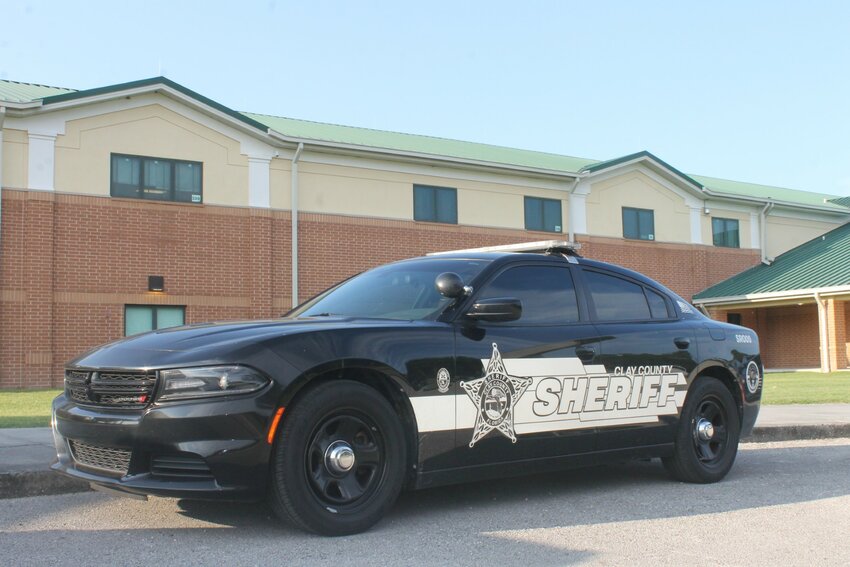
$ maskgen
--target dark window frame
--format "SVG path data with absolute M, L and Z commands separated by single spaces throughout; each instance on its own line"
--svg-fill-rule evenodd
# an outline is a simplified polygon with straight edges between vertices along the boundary
M 743 324 L 742 318 L 742 314 L 738 312 L 727 312 L 726 317 L 726 322 L 732 324 L 742 326 Z
M 713 245 L 717 247 L 740 248 L 740 223 L 738 219 L 719 217 L 712 217 L 712 237 Z M 734 244 L 727 242 L 725 237 L 730 234 L 734 234 Z M 717 223 L 722 225 L 722 230 L 716 230 Z M 729 230 L 730 226 L 734 226 L 734 233 Z
M 198 205 L 204 202 L 203 193 L 204 181 L 203 162 L 129 154 L 119 153 L 110 153 L 110 196 L 117 198 L 123 198 L 173 203 L 194 204 Z M 115 158 L 126 158 L 139 160 L 139 182 L 137 188 L 137 195 L 116 194 L 114 176 Z M 155 161 L 169 164 L 170 180 L 167 198 L 160 198 L 153 196 L 145 196 L 145 161 Z M 193 166 L 197 166 L 200 172 L 199 189 L 198 193 L 199 201 L 189 200 L 177 200 L 176 177 L 176 168 L 177 164 L 189 164 Z
M 525 229 L 531 231 L 558 233 L 563 233 L 563 227 L 562 200 L 529 196 L 524 196 L 524 215 Z M 557 223 L 551 229 L 546 227 L 545 218 L 546 218 L 545 207 L 547 203 L 552 203 L 557 205 Z M 539 219 L 539 223 L 534 226 L 529 226 L 529 216 L 528 209 L 530 201 L 536 201 L 540 203 L 540 212 Z
M 584 285 L 580 279 L 581 275 L 570 266 L 526 261 L 527 262 L 516 262 L 504 265 L 488 276 L 478 287 L 475 293 L 468 301 L 467 305 L 461 311 L 457 321 L 463 322 L 468 320 L 464 314 L 477 300 L 487 297 L 484 294 L 490 284 L 503 274 L 511 269 L 525 267 L 546 267 L 554 269 L 563 269 L 567 270 L 573 285 L 573 290 L 576 296 L 578 320 L 553 323 L 538 323 L 523 321 L 522 316 L 518 321 L 500 322 L 479 322 L 475 324 L 480 326 L 515 327 L 560 327 L 574 325 L 586 325 L 591 321 L 591 317 L 587 310 L 587 300 L 584 294 Z
M 606 324 L 631 323 L 653 323 L 678 320 L 679 318 L 673 304 L 673 300 L 665 293 L 660 290 L 641 281 L 630 278 L 622 274 L 598 268 L 583 267 L 580 271 L 581 273 L 581 286 L 587 289 L 586 298 L 591 321 L 595 323 Z M 646 301 L 649 312 L 649 318 L 643 319 L 618 319 L 614 320 L 600 319 L 596 307 L 596 303 L 589 289 L 589 285 L 585 277 L 587 272 L 593 272 L 619 279 L 631 284 L 637 285 L 641 287 Z M 661 296 L 664 300 L 668 316 L 667 318 L 652 318 L 652 311 L 648 296 L 649 291 L 654 292 Z
M 413 197 L 414 221 L 425 222 L 435 222 L 445 224 L 458 224 L 458 211 L 457 188 L 419 184 L 413 184 Z M 417 203 L 417 194 L 423 191 L 429 191 L 433 192 L 433 209 L 428 216 L 424 218 L 417 215 L 418 210 Z M 441 218 L 437 196 L 439 193 L 452 194 L 454 205 L 452 215 L 448 218 Z
M 132 335 L 127 335 L 127 308 L 148 308 L 152 310 L 152 327 L 151 331 L 158 330 L 158 323 L 157 319 L 158 315 L 158 310 L 161 308 L 168 308 L 172 309 L 177 308 L 181 309 L 183 314 L 183 325 L 186 325 L 186 306 L 184 305 L 145 304 L 124 304 L 124 336 L 134 336 Z
M 623 206 L 621 210 L 621 217 L 623 237 L 627 239 L 646 241 L 656 241 L 654 226 L 654 210 L 632 207 L 627 207 Z M 641 224 L 640 220 L 642 213 L 649 213 L 651 227 L 647 233 L 647 237 L 642 237 Z M 627 213 L 636 215 L 635 224 L 637 230 L 637 234 L 627 234 L 627 228 L 626 217 Z

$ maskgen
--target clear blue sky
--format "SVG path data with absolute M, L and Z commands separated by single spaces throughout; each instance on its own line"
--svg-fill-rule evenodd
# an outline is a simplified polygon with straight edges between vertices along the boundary
M 83 89 L 163 75 L 234 109 L 329 122 L 461 139 L 603 159 L 647 149 L 685 172 L 844 195 L 850 192 L 850 1 L 699 2 L 447 1 L 318 1 L 167 2 L 0 1 L 0 78 Z

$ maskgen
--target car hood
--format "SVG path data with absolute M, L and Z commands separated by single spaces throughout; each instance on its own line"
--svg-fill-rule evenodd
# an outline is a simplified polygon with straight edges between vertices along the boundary
M 381 320 L 334 316 L 292 319 L 261 320 L 197 324 L 158 330 L 125 338 L 96 347 L 68 363 L 72 367 L 103 368 L 163 368 L 186 364 L 201 365 L 227 363 L 251 358 L 252 353 L 265 348 L 265 344 L 282 337 L 309 332 L 345 329 L 412 325 L 407 321 Z

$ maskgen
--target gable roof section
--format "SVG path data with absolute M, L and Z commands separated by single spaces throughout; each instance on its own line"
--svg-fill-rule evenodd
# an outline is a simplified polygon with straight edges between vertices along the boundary
M 845 207 L 850 208 L 850 196 L 846 196 L 844 197 L 840 197 L 836 198 L 828 199 L 829 202 L 835 204 Z
M 710 287 L 694 295 L 694 303 L 709 303 L 713 300 L 745 302 L 752 295 L 779 294 L 783 292 L 850 286 L 850 222 L 788 251 L 777 257 L 770 265 L 760 264 Z

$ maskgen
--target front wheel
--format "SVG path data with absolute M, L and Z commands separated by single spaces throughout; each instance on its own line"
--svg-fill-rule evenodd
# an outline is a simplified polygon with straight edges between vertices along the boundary
M 277 515 L 303 529 L 325 535 L 345 535 L 364 531 L 381 519 L 395 501 L 402 487 L 406 458 L 406 447 L 401 423 L 394 409 L 382 395 L 372 388 L 354 381 L 332 381 L 323 383 L 309 391 L 288 409 L 274 449 L 270 488 L 271 504 Z
M 723 383 L 712 377 L 699 377 L 689 392 L 679 420 L 673 455 L 663 459 L 663 463 L 673 477 L 681 481 L 695 483 L 709 483 L 716 482 L 724 478 L 733 465 L 737 452 L 740 433 L 740 421 L 734 399 Z

